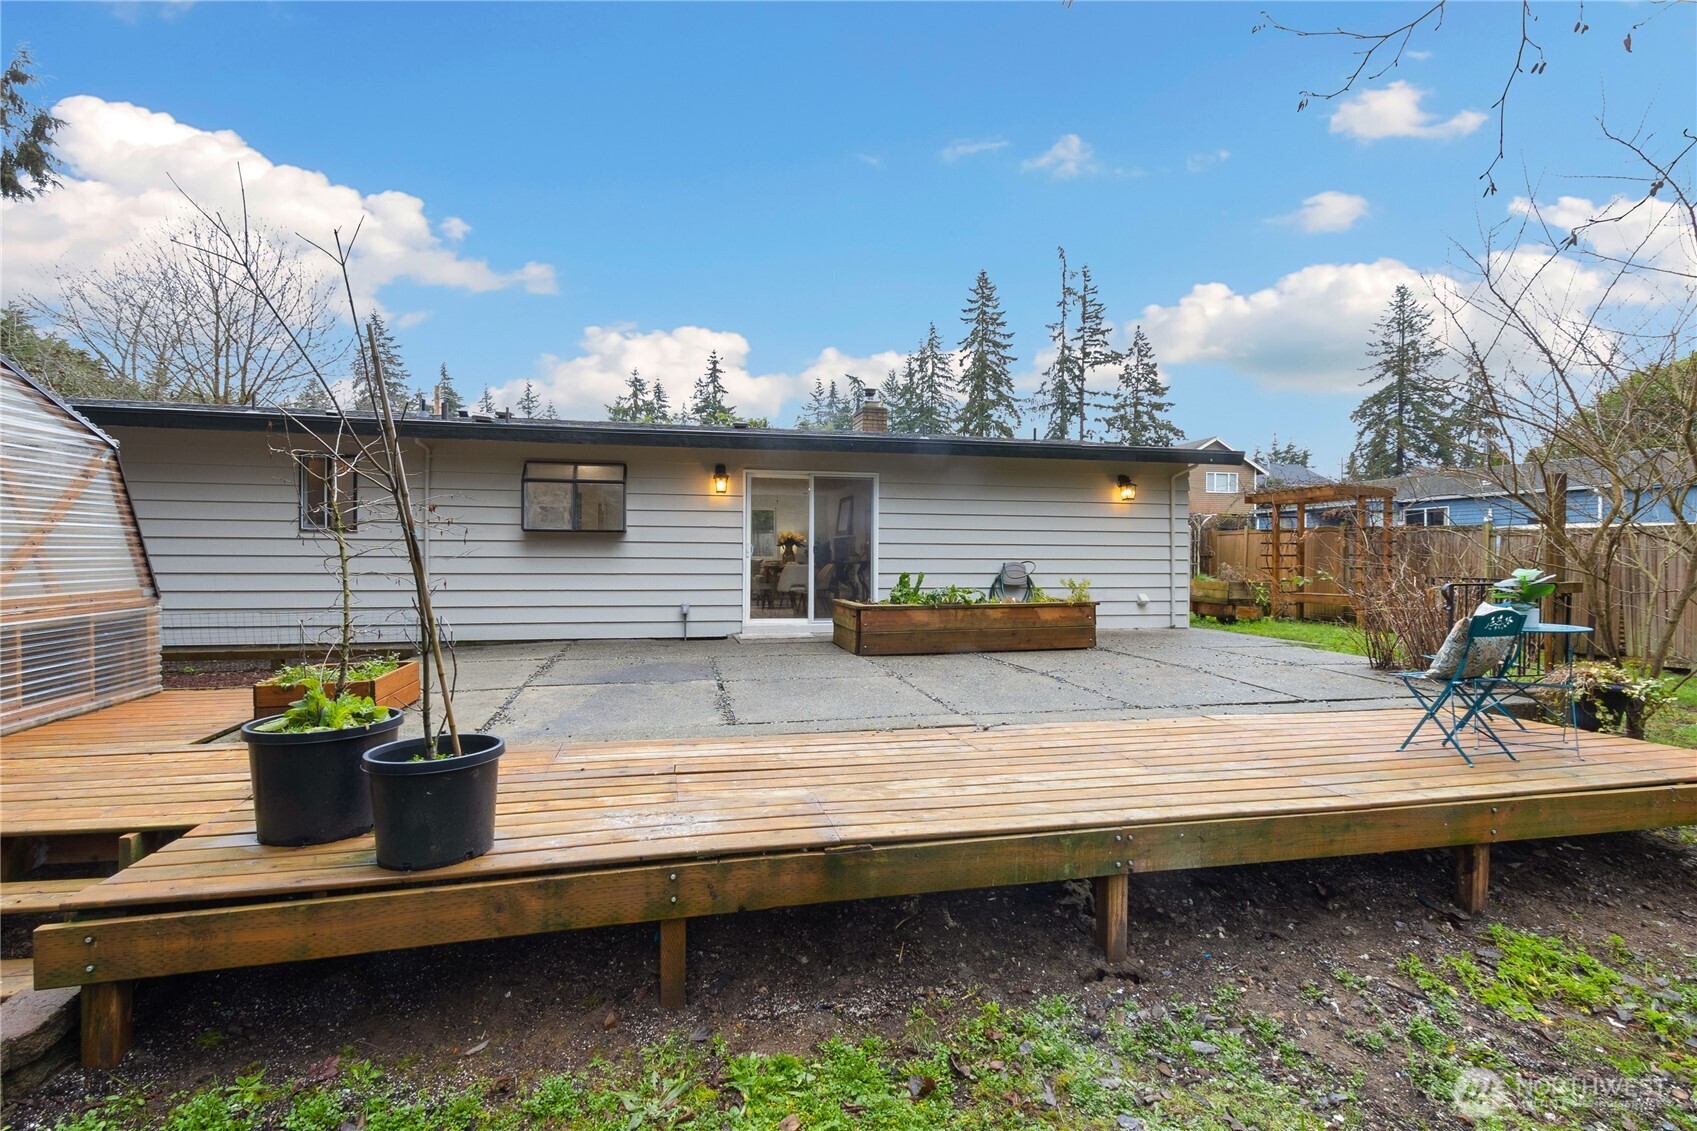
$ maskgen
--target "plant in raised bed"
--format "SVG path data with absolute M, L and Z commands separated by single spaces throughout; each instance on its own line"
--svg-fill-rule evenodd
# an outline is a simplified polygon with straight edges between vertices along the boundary
M 326 843 L 363 834 L 373 827 L 372 805 L 362 766 L 365 752 L 391 739 L 402 723 L 401 712 L 375 704 L 371 698 L 347 693 L 331 696 L 316 677 L 301 680 L 302 696 L 280 714 L 248 723 L 241 731 L 247 745 L 258 841 L 267 845 L 296 846 Z
M 1094 647 L 1096 602 L 1089 597 L 1089 582 L 1068 582 L 1070 600 L 1047 597 L 1034 587 L 1028 600 L 992 601 L 983 591 L 957 585 L 924 588 L 925 575 L 902 572 L 884 602 L 874 603 L 839 600 L 835 601 L 833 639 L 840 647 L 860 655 L 890 655 Z
M 435 678 L 421 681 L 419 737 L 379 745 L 362 755 L 371 799 L 378 865 L 404 870 L 440 867 L 481 855 L 493 846 L 498 764 L 506 745 L 498 736 L 461 732 L 455 713 L 443 625 L 437 616 L 420 533 L 433 521 L 428 499 L 415 504 L 397 422 L 405 406 L 393 403 L 385 376 L 383 351 L 374 326 L 362 318 L 349 269 L 359 228 L 346 240 L 336 228 L 328 245 L 314 245 L 332 260 L 347 298 L 356 366 L 354 382 L 374 411 L 375 420 L 353 418 L 342 402 L 347 394 L 341 377 L 332 378 L 321 359 L 301 341 L 255 266 L 243 193 L 243 210 L 238 225 L 190 200 L 210 228 L 216 246 L 205 250 L 233 267 L 268 310 L 329 403 L 335 437 L 323 440 L 302 413 L 292 412 L 289 419 L 340 459 L 343 443 L 355 452 L 349 464 L 364 482 L 373 483 L 392 503 L 396 536 L 404 553 L 422 650 Z M 440 696 L 440 717 L 434 712 L 433 693 Z
M 380 705 L 402 708 L 413 705 L 419 699 L 421 667 L 417 660 L 403 660 L 398 653 L 390 653 L 357 661 L 287 664 L 254 686 L 254 707 L 256 717 L 280 710 L 301 696 L 305 682 L 314 680 L 333 693 L 345 690 L 355 695 L 370 697 Z

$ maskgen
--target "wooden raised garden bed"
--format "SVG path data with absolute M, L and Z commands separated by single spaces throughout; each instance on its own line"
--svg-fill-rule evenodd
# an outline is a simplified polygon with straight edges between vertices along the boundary
M 876 604 L 839 600 L 835 602 L 833 640 L 840 647 L 858 655 L 904 655 L 973 652 L 1094 648 L 1096 641 L 1096 602 L 1073 603 L 1047 602 L 933 606 Z
M 1249 582 L 1200 580 L 1193 579 L 1190 583 L 1191 613 L 1213 617 L 1225 623 L 1232 623 L 1238 619 L 1255 620 L 1262 616 L 1254 587 Z
M 416 703 L 420 697 L 420 682 L 421 666 L 417 660 L 403 662 L 398 668 L 372 680 L 351 680 L 348 690 L 357 695 L 371 697 L 378 705 L 401 709 Z M 280 713 L 301 696 L 301 686 L 296 684 L 261 683 L 253 686 L 253 703 L 254 717 L 259 718 Z M 326 684 L 324 690 L 332 695 L 338 692 L 333 684 Z

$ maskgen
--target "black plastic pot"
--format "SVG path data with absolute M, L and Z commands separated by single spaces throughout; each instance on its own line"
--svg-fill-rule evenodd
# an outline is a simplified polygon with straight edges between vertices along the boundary
M 391 740 L 403 719 L 401 711 L 391 711 L 389 719 L 362 727 L 302 734 L 260 733 L 253 728 L 269 719 L 256 720 L 243 726 L 241 735 L 247 744 L 258 840 L 263 844 L 290 847 L 326 843 L 360 835 L 372 829 L 373 817 L 369 792 L 360 764 L 365 751 Z
M 1594 698 L 1579 698 L 1574 703 L 1575 721 L 1579 729 L 1593 732 L 1601 730 L 1605 722 L 1621 721 L 1623 733 L 1628 737 L 1643 738 L 1643 704 L 1629 695 L 1625 688 L 1605 684 Z
M 425 747 L 423 738 L 392 742 L 366 751 L 362 764 L 368 779 L 375 827 L 377 864 L 388 869 L 410 871 L 440 868 L 485 854 L 493 845 L 499 760 L 505 750 L 504 740 L 492 735 L 462 732 L 460 756 L 428 760 L 419 757 Z

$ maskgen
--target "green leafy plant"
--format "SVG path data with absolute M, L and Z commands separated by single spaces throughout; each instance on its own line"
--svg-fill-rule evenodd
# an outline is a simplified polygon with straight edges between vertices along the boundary
M 925 573 L 920 572 L 915 580 L 906 570 L 899 575 L 896 585 L 892 587 L 886 604 L 911 605 L 922 603 Z
M 1067 602 L 1077 604 L 1088 603 L 1093 600 L 1091 593 L 1091 581 L 1087 579 L 1062 578 L 1060 582 L 1068 588 Z
M 348 729 L 386 721 L 390 716 L 390 708 L 376 705 L 370 697 L 358 696 L 345 692 L 333 698 L 326 694 L 320 681 L 313 677 L 302 681 L 303 697 L 291 704 L 284 713 L 252 728 L 256 733 L 299 734 Z
M 1495 603 L 1533 604 L 1556 591 L 1554 575 L 1545 573 L 1535 568 L 1521 568 L 1513 571 L 1510 576 L 1496 582 L 1490 592 L 1490 599 Z
M 934 607 L 949 605 L 969 605 L 987 603 L 988 597 L 980 590 L 953 585 L 927 590 L 923 588 L 925 575 L 922 571 L 915 577 L 905 571 L 900 574 L 885 603 L 896 605 L 920 605 Z
M 285 665 L 263 683 L 272 685 L 289 686 L 303 684 L 310 680 L 335 686 L 339 673 L 339 664 L 301 664 Z M 399 668 L 402 662 L 398 652 L 349 664 L 345 674 L 349 682 L 374 680 Z

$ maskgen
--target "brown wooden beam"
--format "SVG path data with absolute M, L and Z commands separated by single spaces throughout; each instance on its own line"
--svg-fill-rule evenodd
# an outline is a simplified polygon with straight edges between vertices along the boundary
M 133 981 L 118 981 L 84 986 L 80 992 L 81 1048 L 81 1062 L 84 1067 L 108 1069 L 116 1067 L 131 1045 L 133 1030 L 132 1025 Z
M 659 999 L 661 1008 L 670 1011 L 683 1010 L 686 1005 L 686 919 L 671 919 L 660 922 L 659 961 Z
M 45 988 L 251 966 L 448 943 L 844 900 L 1089 878 L 1129 866 L 1126 829 L 1091 830 L 797 853 L 588 871 L 186 911 L 172 911 L 44 925 L 35 931 L 35 985 Z
M 1454 855 L 1455 901 L 1464 910 L 1472 914 L 1482 912 L 1488 904 L 1490 844 L 1470 844 L 1457 846 L 1452 850 Z
M 1111 963 L 1122 963 L 1127 956 L 1128 936 L 1129 877 L 1124 873 L 1117 873 L 1093 878 L 1094 894 L 1096 939 L 1107 961 Z

